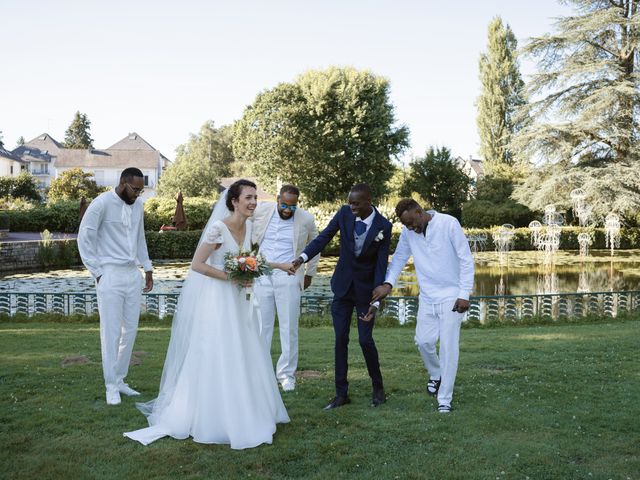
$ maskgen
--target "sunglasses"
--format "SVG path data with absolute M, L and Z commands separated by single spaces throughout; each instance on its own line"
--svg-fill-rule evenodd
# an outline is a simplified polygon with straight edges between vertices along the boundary
M 284 203 L 280 203 L 280 208 L 283 210 L 289 209 L 292 213 L 296 211 L 297 207 L 296 205 L 288 205 Z
M 144 192 L 144 188 L 138 188 L 131 185 L 130 183 L 126 182 L 126 186 L 127 184 L 133 191 L 136 195 L 140 195 Z

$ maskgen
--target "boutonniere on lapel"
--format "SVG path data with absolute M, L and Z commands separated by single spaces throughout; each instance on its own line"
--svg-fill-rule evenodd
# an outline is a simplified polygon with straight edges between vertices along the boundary
M 384 239 L 384 235 L 383 230 L 380 230 L 373 241 L 378 242 Z

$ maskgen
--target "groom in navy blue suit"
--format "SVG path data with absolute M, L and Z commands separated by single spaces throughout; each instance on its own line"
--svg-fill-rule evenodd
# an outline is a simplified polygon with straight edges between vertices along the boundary
M 293 262 L 293 267 L 297 269 L 300 265 L 319 254 L 339 230 L 340 234 L 340 256 L 331 280 L 331 285 L 334 296 L 331 309 L 335 334 L 335 375 L 336 397 L 324 409 L 329 410 L 349 403 L 347 374 L 349 333 L 352 315 L 355 307 L 358 320 L 359 341 L 373 386 L 371 405 L 378 406 L 385 402 L 385 397 L 377 350 L 372 333 L 378 304 L 370 304 L 374 287 L 384 282 L 388 261 L 392 224 L 371 205 L 372 195 L 369 186 L 365 184 L 357 184 L 351 190 L 348 197 L 348 204 L 340 208 L 328 225 L 306 248 L 300 256 Z

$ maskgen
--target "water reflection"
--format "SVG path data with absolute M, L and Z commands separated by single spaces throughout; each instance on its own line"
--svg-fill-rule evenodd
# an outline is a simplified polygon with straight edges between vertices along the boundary
M 479 252 L 475 254 L 476 268 L 474 295 L 479 296 L 531 294 L 538 293 L 562 293 L 640 290 L 640 250 L 618 251 L 613 258 L 607 250 L 591 251 L 589 257 L 580 258 L 579 252 L 558 251 L 552 264 L 546 266 L 540 252 L 510 252 L 507 264 L 501 265 L 496 252 Z M 67 269 L 47 272 L 24 273 L 0 276 L 0 291 L 25 292 L 76 292 L 93 291 L 94 283 L 85 269 Z M 188 271 L 188 262 L 156 262 L 154 274 L 154 293 L 171 293 L 179 290 Z M 331 296 L 330 280 L 337 258 L 323 258 L 308 294 Z M 418 296 L 419 289 L 413 267 L 410 263 L 401 275 L 392 296 Z

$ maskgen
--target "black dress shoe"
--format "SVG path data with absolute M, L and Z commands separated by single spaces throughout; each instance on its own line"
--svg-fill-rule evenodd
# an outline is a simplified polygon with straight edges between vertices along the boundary
M 332 400 L 333 401 L 323 408 L 325 409 L 323 410 L 329 410 L 337 408 L 350 403 L 350 401 L 349 397 L 345 397 L 337 396 Z
M 386 399 L 384 389 L 374 389 L 372 393 L 371 406 L 376 407 L 385 403 Z

